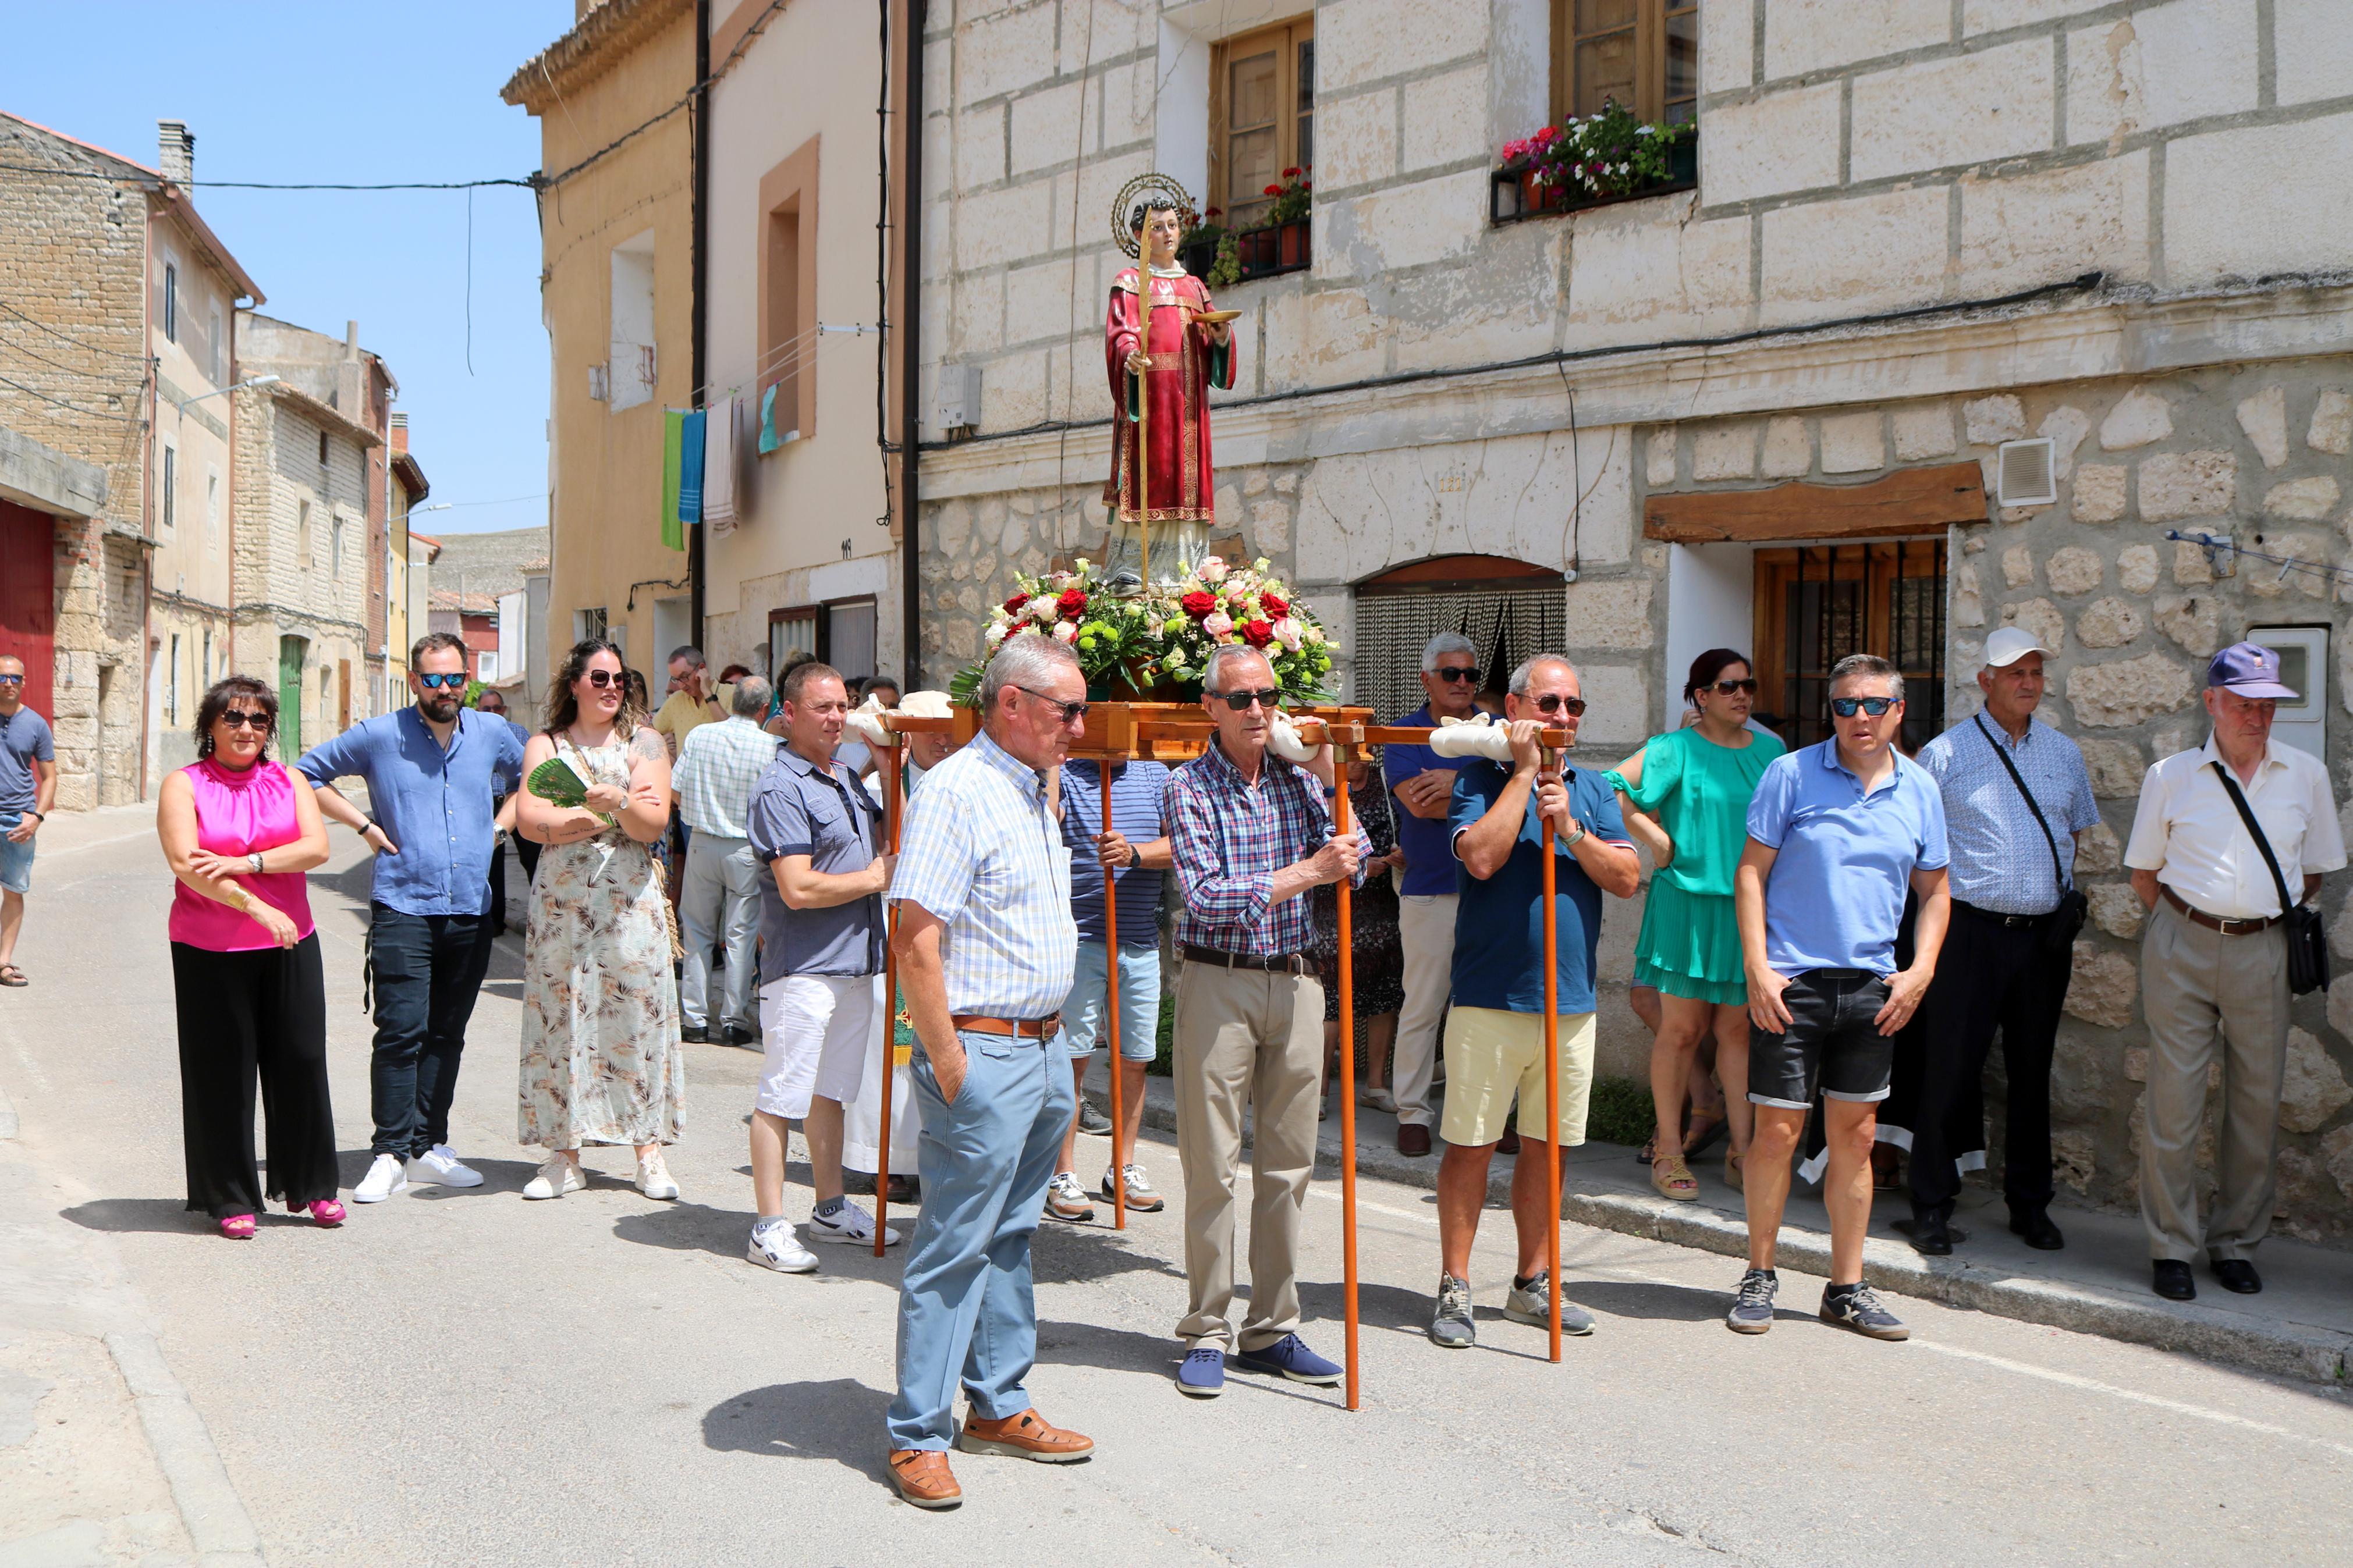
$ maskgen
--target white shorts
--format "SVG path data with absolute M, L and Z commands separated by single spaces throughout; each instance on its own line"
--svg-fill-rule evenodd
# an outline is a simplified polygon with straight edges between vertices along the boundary
M 788 1120 L 804 1120 L 816 1095 L 845 1104 L 856 1101 L 861 1086 L 865 1057 L 877 1010 L 877 988 L 872 976 L 810 975 L 786 975 L 760 988 L 760 1016 L 765 1044 L 763 1066 L 755 1097 L 757 1110 Z

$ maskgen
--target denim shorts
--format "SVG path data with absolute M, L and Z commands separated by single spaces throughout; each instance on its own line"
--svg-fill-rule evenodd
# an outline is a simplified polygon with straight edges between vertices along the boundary
M 1891 1082 L 1894 1038 L 1881 1035 L 1873 1019 L 1889 997 L 1888 977 L 1860 970 L 1806 970 L 1789 978 L 1780 998 L 1792 1021 L 1786 1032 L 1768 1032 L 1751 1025 L 1748 1068 L 1748 1099 L 1755 1104 L 1803 1110 L 1810 1109 L 1817 1088 L 1826 1099 L 1868 1102 L 1886 1099 Z
M 19 843 L 10 841 L 4 836 L 22 821 L 22 814 L 13 810 L 0 810 L 0 889 L 21 894 L 29 894 L 37 839 Z
M 1156 1055 L 1160 999 L 1160 952 L 1156 944 L 1132 945 L 1123 942 L 1119 950 L 1120 1055 L 1128 1061 L 1151 1062 Z M 1073 984 L 1061 1010 L 1067 1049 L 1074 1062 L 1090 1058 L 1108 1034 L 1105 1000 L 1108 947 L 1102 942 L 1081 941 L 1077 947 Z

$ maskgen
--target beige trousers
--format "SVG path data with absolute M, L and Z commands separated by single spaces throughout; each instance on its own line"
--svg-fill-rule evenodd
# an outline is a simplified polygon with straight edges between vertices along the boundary
M 1433 1079 L 1440 1050 L 1440 1027 L 1451 993 L 1451 963 L 1459 895 L 1400 897 L 1398 921 L 1403 966 L 1404 999 L 1397 1028 L 1392 1084 L 1400 1125 L 1430 1126 L 1435 1120 L 1430 1103 Z
M 2145 1101 L 2147 1125 L 2140 1167 L 2141 1205 L 2153 1259 L 2190 1261 L 2201 1249 L 2197 1207 L 2195 1152 L 2206 1110 L 2210 1065 L 2221 1052 L 2222 1101 L 2216 1151 L 2218 1191 L 2201 1245 L 2212 1259 L 2247 1258 L 2269 1229 L 2276 1191 L 2275 1157 L 2289 1014 L 2284 935 L 2281 928 L 2231 937 L 2192 922 L 2162 900 L 2151 912 L 2143 946 L 2140 984 L 2150 1041 Z
M 1323 1047 L 1324 988 L 1312 978 L 1187 963 L 1178 979 L 1172 1045 L 1178 1139 L 1186 1207 L 1186 1257 L 1189 1310 L 1176 1331 L 1190 1348 L 1201 1343 L 1255 1351 L 1295 1331 L 1301 1315 L 1294 1262 L 1300 1222 L 1315 1155 Z M 1238 1331 L 1232 1321 L 1235 1247 L 1234 1186 L 1244 1111 L 1253 1107 L 1250 1314 Z

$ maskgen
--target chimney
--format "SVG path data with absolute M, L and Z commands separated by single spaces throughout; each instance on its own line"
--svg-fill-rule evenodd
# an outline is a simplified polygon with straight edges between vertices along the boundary
M 185 188 L 193 180 L 193 164 L 195 138 L 188 130 L 185 121 L 174 120 L 159 120 L 159 169 L 166 179 Z
M 408 416 L 405 413 L 396 412 L 389 416 L 389 437 L 392 452 L 396 457 L 405 455 L 409 451 L 408 437 Z
M 358 423 L 368 423 L 362 397 L 363 378 L 360 356 L 358 325 L 355 320 L 347 321 L 347 332 L 343 358 L 338 365 L 334 405 L 347 417 Z

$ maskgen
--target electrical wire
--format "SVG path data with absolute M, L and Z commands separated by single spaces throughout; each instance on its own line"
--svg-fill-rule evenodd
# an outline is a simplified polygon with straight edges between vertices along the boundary
M 135 412 L 117 413 L 86 407 L 56 397 L 37 388 L 0 375 L 0 385 L 10 387 L 62 409 L 87 416 L 111 421 L 135 420 L 140 417 Z
M 748 27 L 723 61 L 693 84 L 680 100 L 554 174 L 537 174 L 528 182 L 498 182 L 502 183 L 527 183 L 540 192 L 554 190 L 655 126 L 664 122 L 690 106 L 699 95 L 724 77 L 777 12 L 782 9 L 786 0 L 769 0 L 768 5 Z
M 0 300 L 0 310 L 25 321 L 62 341 L 90 353 L 142 363 L 145 363 L 147 355 L 100 347 L 88 343 L 16 309 L 5 300 Z
M 2229 536 L 2216 536 L 2202 531 L 2193 534 L 2169 529 L 2164 537 L 2168 541 L 2192 543 L 2206 551 L 2211 560 L 2216 552 L 2277 563 L 2283 567 L 2278 580 L 2284 582 L 2291 570 L 2311 572 L 2330 582 L 2353 583 L 2353 568 L 2339 567 L 2324 562 L 2288 557 L 2251 549 L 2234 543 Z
M 209 180 L 174 180 L 140 171 L 125 174 L 0 163 L 0 171 L 52 176 L 136 184 L 153 191 L 169 185 L 184 188 L 216 188 L 278 191 L 329 191 L 370 192 L 423 190 L 462 190 L 489 187 L 537 188 L 536 177 L 493 177 L 468 181 L 358 183 L 325 182 L 260 182 Z

